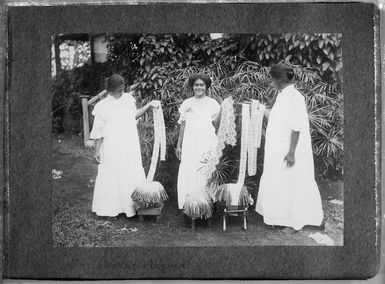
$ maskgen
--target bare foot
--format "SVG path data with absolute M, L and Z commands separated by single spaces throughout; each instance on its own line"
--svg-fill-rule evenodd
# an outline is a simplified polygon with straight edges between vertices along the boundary
M 287 227 L 281 231 L 285 232 L 284 233 L 291 235 L 296 233 L 300 231 L 297 231 L 290 227 Z

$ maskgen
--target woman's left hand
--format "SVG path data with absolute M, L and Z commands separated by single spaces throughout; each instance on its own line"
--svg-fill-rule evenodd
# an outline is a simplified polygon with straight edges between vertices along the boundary
M 290 151 L 284 158 L 284 160 L 287 164 L 287 166 L 292 167 L 295 163 L 295 157 L 294 153 L 290 153 Z

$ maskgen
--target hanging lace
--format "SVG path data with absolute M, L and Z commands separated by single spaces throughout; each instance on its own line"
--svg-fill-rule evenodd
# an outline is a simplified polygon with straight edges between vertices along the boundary
M 249 105 L 245 103 L 242 104 L 242 124 L 240 157 L 239 174 L 237 183 L 233 184 L 225 184 L 220 186 L 215 190 L 214 190 L 217 200 L 224 200 L 227 205 L 238 205 L 247 206 L 254 202 L 249 193 L 244 185 L 246 173 L 246 169 L 250 176 L 255 175 L 257 170 L 257 151 L 260 146 L 262 129 L 262 124 L 265 107 L 256 100 L 252 100 L 251 104 Z
M 156 101 L 158 102 L 158 108 L 153 108 L 154 132 L 154 142 L 152 155 L 150 168 L 147 177 L 146 182 L 136 187 L 136 188 L 130 197 L 141 206 L 146 207 L 154 206 L 168 199 L 168 196 L 163 186 L 158 181 L 153 181 L 158 161 L 160 154 L 160 160 L 164 161 L 166 152 L 166 135 L 164 119 L 163 112 L 160 101 Z
M 215 148 L 212 152 L 206 153 L 205 158 L 206 163 L 205 168 L 205 173 L 208 178 L 215 172 L 216 168 L 219 163 L 226 145 L 230 145 L 235 146 L 237 141 L 236 140 L 236 128 L 234 108 L 234 101 L 231 97 L 227 97 L 229 98 L 224 99 L 221 105 L 221 116 L 219 128 L 217 134 L 217 144 Z
M 255 175 L 257 171 L 257 159 L 258 147 L 259 149 L 261 144 L 262 130 L 262 124 L 265 110 L 265 106 L 257 100 L 251 100 L 250 124 L 247 151 L 248 167 L 247 171 L 249 176 Z
M 158 100 L 158 108 L 153 108 L 154 133 L 154 143 L 151 162 L 150 168 L 147 177 L 147 182 L 152 182 L 154 177 L 160 153 L 160 160 L 163 161 L 165 160 L 166 148 L 166 135 L 164 119 L 163 112 L 160 102 Z

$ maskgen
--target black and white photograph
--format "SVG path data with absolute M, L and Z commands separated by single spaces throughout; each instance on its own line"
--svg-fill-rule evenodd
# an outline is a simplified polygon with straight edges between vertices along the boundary
M 54 247 L 131 247 L 162 246 L 188 247 L 207 246 L 344 246 L 344 126 L 343 59 L 342 33 L 222 33 L 212 33 L 67 33 L 52 35 L 52 241 Z
M 2 248 L 4 279 L 81 280 L 198 279 L 202 280 L 367 279 L 379 275 L 383 224 L 381 187 L 383 165 L 383 140 L 385 136 L 383 117 L 383 42 L 380 36 L 384 22 L 382 11 L 373 3 L 255 3 L 251 1 L 166 1 L 103 1 L 58 4 L 5 5 L 3 32 L 6 42 L 3 46 L 5 73 L 0 81 L 3 117 L 0 123 L 4 131 L 2 162 L 4 244 Z

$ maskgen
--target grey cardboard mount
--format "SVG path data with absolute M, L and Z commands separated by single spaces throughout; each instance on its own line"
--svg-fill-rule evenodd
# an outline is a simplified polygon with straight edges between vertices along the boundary
M 364 3 L 287 3 L 283 4 L 253 3 L 149 3 L 132 5 L 97 5 L 11 6 L 2 4 L 0 17 L 2 45 L 0 62 L 3 68 L 0 80 L 1 115 L 0 122 L 4 136 L 0 141 L 2 168 L 0 176 L 3 187 L 3 255 L 2 270 L 4 278 L 23 279 L 250 279 L 335 279 L 343 278 L 362 279 L 375 275 L 378 270 L 380 253 L 380 186 L 381 116 L 380 61 L 374 56 L 379 54 L 379 11 L 375 5 Z M 236 33 L 262 33 L 313 32 L 342 33 L 343 57 L 343 82 L 345 126 L 344 133 L 344 205 L 345 210 L 344 247 L 242 247 L 236 245 L 229 247 L 157 247 L 93 248 L 56 248 L 52 247 L 51 216 L 51 152 L 51 37 L 56 34 L 69 33 L 105 33 L 128 33 L 213 32 Z

